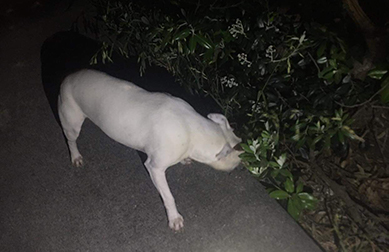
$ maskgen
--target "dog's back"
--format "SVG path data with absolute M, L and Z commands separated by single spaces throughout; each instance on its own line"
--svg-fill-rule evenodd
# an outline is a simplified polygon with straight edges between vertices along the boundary
M 193 124 L 193 118 L 200 118 L 200 120 L 205 120 L 191 106 L 181 99 L 164 93 L 151 93 L 129 82 L 118 79 L 101 72 L 93 70 L 82 70 L 68 76 L 63 82 L 61 86 L 59 105 L 64 112 L 68 111 L 69 117 L 88 118 L 98 126 L 109 136 L 113 139 L 123 144 L 138 150 L 145 151 L 145 146 L 155 146 L 156 143 L 163 143 L 169 145 L 171 149 L 178 148 L 185 150 L 185 145 L 190 141 L 184 137 L 190 135 L 188 132 Z

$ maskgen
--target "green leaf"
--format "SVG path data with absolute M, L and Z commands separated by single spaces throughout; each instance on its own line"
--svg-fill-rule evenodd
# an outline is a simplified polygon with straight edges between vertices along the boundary
M 192 35 L 192 36 L 189 41 L 189 49 L 191 54 L 193 54 L 195 50 L 197 42 L 196 38 L 194 38 L 196 37 Z
M 171 33 L 167 31 L 164 32 L 165 35 L 161 43 L 161 48 L 164 48 L 168 43 L 171 37 Z
M 340 71 L 336 71 L 334 76 L 334 80 L 336 84 L 339 84 L 341 82 L 342 78 L 342 73 Z
M 151 25 L 150 24 L 148 20 L 145 16 L 142 16 L 141 19 L 141 21 L 147 25 Z
M 277 163 L 279 164 L 279 167 L 283 167 L 284 164 L 286 160 L 286 153 L 284 153 L 278 158 L 279 159 L 275 158 Z
M 302 135 L 303 134 L 297 134 L 295 135 L 290 138 L 294 141 L 299 141 Z
M 347 126 L 343 126 L 341 130 L 344 136 L 349 137 L 347 138 L 355 139 L 355 134 L 353 130 L 352 130 Z
M 316 198 L 309 194 L 305 192 L 301 192 L 303 193 L 299 193 L 298 196 L 301 200 L 302 206 L 302 208 L 307 209 L 314 210 L 316 206 L 318 201 Z
M 303 186 L 303 183 L 300 181 L 297 182 L 296 193 L 298 194 L 302 192 L 304 184 Z
M 313 196 L 310 194 L 306 192 L 300 192 L 302 193 L 298 193 L 298 197 L 304 200 L 317 201 L 317 199 Z
M 269 194 L 270 196 L 270 197 L 274 198 L 278 200 L 283 199 L 285 199 L 289 197 L 289 194 L 286 192 L 282 190 L 276 190 L 274 191 Z
M 319 135 L 317 136 L 313 139 L 313 140 L 311 144 L 311 148 L 314 149 L 315 145 L 323 138 L 323 135 Z
M 328 61 L 330 65 L 331 66 L 336 69 L 337 67 L 336 59 L 331 59 Z
M 279 168 L 280 167 L 279 164 L 273 161 L 270 161 L 269 164 L 272 168 Z
M 325 139 L 325 140 L 323 148 L 325 149 L 329 149 L 331 145 L 331 136 L 327 136 Z
M 318 64 L 323 64 L 327 62 L 327 57 L 324 56 L 324 57 L 319 58 L 317 61 Z
M 306 127 L 306 123 L 302 122 L 302 123 L 297 124 L 294 126 L 296 130 L 305 128 Z
M 347 84 L 345 83 L 349 83 L 351 79 L 351 75 L 349 74 L 347 74 L 347 76 L 346 74 L 342 80 L 342 83 Z M 346 85 L 342 85 L 341 88 L 344 88 L 344 86 L 348 87 Z M 347 91 L 350 89 L 348 88 L 345 90 Z
M 221 31 L 221 33 L 223 37 L 225 43 L 228 43 L 232 41 L 233 40 L 235 39 L 231 36 L 230 32 L 226 31 Z
M 211 48 L 207 50 L 204 55 L 204 58 L 206 62 L 212 63 L 213 58 L 214 54 L 214 50 Z
M 277 133 L 274 138 L 274 144 L 277 145 L 278 145 L 279 140 L 279 136 Z
M 288 201 L 287 208 L 288 213 L 296 220 L 298 220 L 300 215 L 300 211 L 296 205 L 295 199 L 294 201 L 291 197 Z
M 346 120 L 345 121 L 343 124 L 344 125 L 350 126 L 353 122 L 354 123 L 355 120 L 352 118 Z
M 183 49 L 182 44 L 179 40 L 177 43 L 178 50 L 180 54 L 181 53 L 182 54 L 183 53 Z
M 264 138 L 270 138 L 271 135 L 270 134 L 268 131 L 262 131 L 261 135 L 263 139 Z
M 190 32 L 190 31 L 189 27 L 188 29 L 186 29 L 176 34 L 173 38 L 174 41 L 180 40 L 184 39 L 189 36 Z
M 284 184 L 285 188 L 287 192 L 292 193 L 294 192 L 294 185 L 293 181 L 289 178 L 287 178 Z
M 330 54 L 333 55 L 334 55 L 338 52 L 338 48 L 334 45 L 332 45 L 330 50 Z
M 305 209 L 314 210 L 316 207 L 316 202 L 305 201 L 301 200 L 302 208 Z
M 330 82 L 333 81 L 334 74 L 337 72 L 334 70 L 332 70 L 323 75 L 323 78 Z
M 374 79 L 378 79 L 378 80 L 382 79 L 382 77 L 389 71 L 386 69 L 374 69 L 370 71 L 369 71 L 367 75 L 372 78 Z
M 278 175 L 280 171 L 279 169 L 275 169 L 271 172 L 271 176 L 274 178 L 276 178 Z
M 263 167 L 268 167 L 268 161 L 264 158 L 262 158 L 260 162 L 260 166 Z
M 212 42 L 204 37 L 197 34 L 193 35 L 195 36 L 197 42 L 202 46 L 207 49 L 213 48 Z
M 321 57 L 326 49 L 327 47 L 327 43 L 325 42 L 323 42 L 320 46 L 317 51 L 317 57 Z
M 283 177 L 288 177 L 292 182 L 293 180 L 293 176 L 291 172 L 289 170 L 285 169 L 281 169 L 280 171 L 281 175 L 285 176 Z
M 241 161 L 246 161 L 252 163 L 258 161 L 256 157 L 253 154 L 249 153 L 245 153 L 247 152 L 240 154 L 239 157 L 243 160 Z
M 297 141 L 296 148 L 299 149 L 305 144 L 306 140 L 306 138 L 305 137 L 301 138 L 298 142 Z
M 186 17 L 186 13 L 184 9 L 182 8 L 181 7 L 181 12 L 184 17 Z
M 313 139 L 312 144 L 316 144 L 315 145 L 323 138 L 323 135 L 319 135 Z
M 249 146 L 247 144 L 241 143 L 243 144 L 240 144 L 244 151 L 248 153 L 252 153 L 253 154 L 254 153 L 253 150 L 251 150 Z
M 300 213 L 304 208 L 303 203 L 301 198 L 299 198 L 297 194 L 293 194 L 291 198 L 291 199 L 293 202 L 295 206 Z
M 389 75 L 381 84 L 381 86 L 383 89 L 380 93 L 381 102 L 384 103 L 388 103 L 389 101 Z
M 332 72 L 333 68 L 334 67 L 329 66 L 325 68 L 318 74 L 319 78 L 323 78 L 323 76 L 331 72 Z

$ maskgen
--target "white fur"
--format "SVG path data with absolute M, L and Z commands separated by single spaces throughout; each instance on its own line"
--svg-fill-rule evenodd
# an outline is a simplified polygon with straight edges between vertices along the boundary
M 85 118 L 89 118 L 109 136 L 116 141 L 134 149 L 144 152 L 148 155 L 145 165 L 154 184 L 162 197 L 167 213 L 170 227 L 174 230 L 178 230 L 183 227 L 183 219 L 177 210 L 175 202 L 167 183 L 164 171 L 169 167 L 179 162 L 186 163 L 191 159 L 211 166 L 220 170 L 229 171 L 233 169 L 240 163 L 239 152 L 231 148 L 241 141 L 234 133 L 226 118 L 220 114 L 209 114 L 207 119 L 198 114 L 190 105 L 181 99 L 162 93 L 151 93 L 129 82 L 118 79 L 94 70 L 82 70 L 67 77 L 62 83 L 58 103 L 60 119 L 65 135 L 67 139 L 73 165 L 80 166 L 84 163 L 77 147 L 76 141 Z

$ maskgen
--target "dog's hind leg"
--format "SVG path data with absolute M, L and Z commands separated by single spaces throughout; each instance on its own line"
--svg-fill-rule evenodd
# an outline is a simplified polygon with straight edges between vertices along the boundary
M 81 130 L 81 127 L 85 119 L 85 116 L 79 107 L 75 103 L 68 99 L 64 99 L 59 95 L 58 104 L 58 110 L 61 123 L 63 131 L 66 137 L 70 153 L 73 166 L 78 167 L 83 166 L 83 159 L 78 149 L 76 141 L 78 137 Z

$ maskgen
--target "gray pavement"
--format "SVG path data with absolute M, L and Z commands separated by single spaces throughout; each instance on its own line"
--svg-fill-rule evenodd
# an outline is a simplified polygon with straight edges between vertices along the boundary
M 202 164 L 193 164 L 189 166 L 176 165 L 168 170 L 167 177 L 178 208 L 185 220 L 184 232 L 176 233 L 169 230 L 162 202 L 147 173 L 137 152 L 117 143 L 110 139 L 98 128 L 87 120 L 84 125 L 79 140 L 79 148 L 86 161 L 85 167 L 78 169 L 71 167 L 67 147 L 61 131 L 47 101 L 42 83 L 57 83 L 60 79 L 60 68 L 66 72 L 83 65 L 85 60 L 69 56 L 70 63 L 61 63 L 59 58 L 68 55 L 59 48 L 48 46 L 46 51 L 42 49 L 42 63 L 40 54 L 42 45 L 47 38 L 59 31 L 67 30 L 84 7 L 79 2 L 66 12 L 59 12 L 55 15 L 25 23 L 16 29 L 2 34 L 0 38 L 0 244 L 0 251 L 154 251 L 188 251 L 211 252 L 215 251 L 308 252 L 321 251 L 313 241 L 274 200 L 269 197 L 262 186 L 244 169 L 238 169 L 229 174 L 216 171 Z M 167 73 L 157 68 L 151 68 L 143 78 L 137 77 L 137 68 L 118 59 L 116 66 L 102 66 L 109 73 L 138 83 L 151 90 L 168 91 L 187 100 L 203 114 L 215 109 L 209 100 L 201 98 L 191 98 L 183 92 Z M 56 44 L 55 39 L 45 43 Z M 68 43 L 77 44 L 74 39 Z

